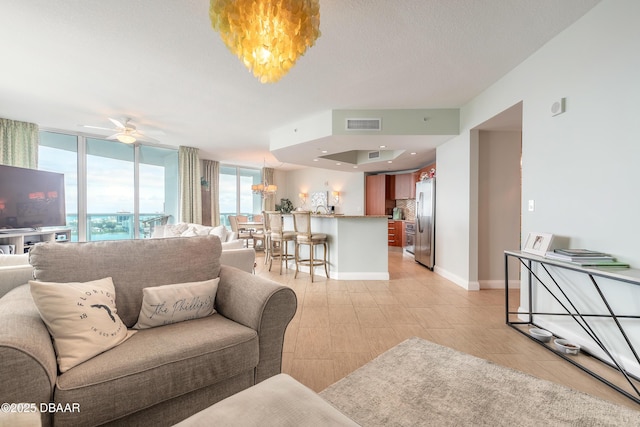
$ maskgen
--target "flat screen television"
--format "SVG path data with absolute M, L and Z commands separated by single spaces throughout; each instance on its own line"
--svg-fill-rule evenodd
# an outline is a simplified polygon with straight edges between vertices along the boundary
M 10 166 L 0 164 L 0 231 L 7 231 L 7 229 L 33 229 L 52 226 L 66 226 L 66 220 L 64 181 L 64 174 Z

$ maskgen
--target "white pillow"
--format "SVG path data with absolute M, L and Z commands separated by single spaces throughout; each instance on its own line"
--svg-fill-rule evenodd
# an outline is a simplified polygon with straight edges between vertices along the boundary
M 214 303 L 220 278 L 203 281 L 143 288 L 143 301 L 138 320 L 132 329 L 145 329 L 208 316 L 216 312 L 214 308 Z
M 164 237 L 177 237 L 179 236 L 190 227 L 185 223 L 179 223 L 177 224 L 169 224 L 164 227 Z
M 64 372 L 81 363 L 123 342 L 136 331 L 129 331 L 118 316 L 115 302 L 116 296 L 112 279 L 109 277 L 84 283 L 75 282 L 69 283 L 60 283 L 29 281 L 31 293 L 42 318 L 52 336 L 60 372 Z
M 220 238 L 221 242 L 226 242 L 227 240 L 228 231 L 224 225 L 220 225 L 211 229 L 210 234 L 218 236 Z
M 198 235 L 209 235 L 213 227 L 209 226 L 205 226 L 200 224 L 193 224 L 192 227 Z
M 193 237 L 199 235 L 194 227 L 190 227 L 180 234 L 181 237 Z

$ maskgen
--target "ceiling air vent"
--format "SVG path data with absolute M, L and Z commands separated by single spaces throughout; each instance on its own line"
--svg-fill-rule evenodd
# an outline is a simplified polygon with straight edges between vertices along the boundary
M 370 119 L 366 118 L 354 118 L 350 119 L 346 119 L 346 130 L 359 131 L 377 131 L 381 130 L 381 119 L 379 118 Z
M 368 159 L 376 159 L 380 158 L 380 151 L 370 151 L 372 152 L 368 152 Z

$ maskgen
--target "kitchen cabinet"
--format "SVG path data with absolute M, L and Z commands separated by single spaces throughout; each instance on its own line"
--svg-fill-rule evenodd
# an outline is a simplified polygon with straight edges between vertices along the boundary
M 393 246 L 402 247 L 406 246 L 406 238 L 405 221 L 400 221 L 388 220 L 388 246 Z
M 366 178 L 366 194 L 365 215 L 391 215 L 391 212 L 395 204 L 393 197 L 395 192 L 395 188 L 392 189 L 395 181 L 391 175 L 380 174 L 376 175 L 368 175 Z
M 397 246 L 396 241 L 396 236 L 395 238 L 396 230 L 395 225 L 396 221 L 388 221 L 388 246 Z
M 405 173 L 401 174 L 395 175 L 395 184 L 394 186 L 395 190 L 394 199 L 410 199 L 415 198 L 415 193 L 416 173 Z

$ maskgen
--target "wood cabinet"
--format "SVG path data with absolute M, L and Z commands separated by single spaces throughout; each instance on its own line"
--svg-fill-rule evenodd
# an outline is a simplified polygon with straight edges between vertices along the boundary
M 366 178 L 366 194 L 365 215 L 390 215 L 395 203 L 393 196 L 395 189 L 393 188 L 394 180 L 390 175 L 379 174 L 377 175 L 368 175 Z
M 400 221 L 388 220 L 388 246 L 393 246 L 402 247 L 406 246 L 406 238 L 405 221 Z
M 395 175 L 395 195 L 394 199 L 411 199 L 415 198 L 415 184 L 417 181 L 415 173 L 407 173 Z
M 388 246 L 396 246 L 396 241 L 395 232 L 396 234 L 395 223 L 397 221 L 388 221 Z

